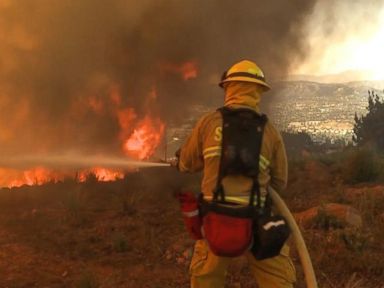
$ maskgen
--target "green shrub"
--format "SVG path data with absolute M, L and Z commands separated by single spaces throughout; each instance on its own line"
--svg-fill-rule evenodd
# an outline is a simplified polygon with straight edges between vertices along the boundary
M 366 115 L 359 117 L 355 113 L 355 122 L 353 130 L 354 131 L 353 140 L 358 146 L 370 145 L 373 147 L 375 147 L 381 151 L 384 151 L 384 126 L 382 125 L 384 120 L 384 100 L 374 91 L 368 91 L 368 104 L 367 109 L 368 113 Z

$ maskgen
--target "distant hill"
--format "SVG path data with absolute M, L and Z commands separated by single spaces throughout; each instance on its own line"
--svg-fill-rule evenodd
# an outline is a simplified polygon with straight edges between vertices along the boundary
M 345 71 L 337 74 L 317 75 L 305 75 L 307 74 L 291 75 L 284 80 L 289 81 L 306 81 L 320 83 L 326 83 L 330 84 L 339 83 L 365 83 L 369 85 L 373 85 L 379 89 L 384 89 L 384 78 L 380 81 L 371 81 L 367 80 L 373 73 L 366 71 L 348 70 L 350 71 Z
M 356 81 L 344 83 L 321 83 L 309 81 L 282 81 L 273 84 L 273 95 L 270 95 L 274 102 L 267 103 L 267 110 L 279 128 L 282 130 L 293 132 L 306 132 L 310 134 L 315 141 L 323 142 L 326 138 L 333 139 L 342 139 L 348 142 L 351 138 L 355 112 L 359 115 L 366 113 L 368 90 L 375 90 L 380 95 L 384 94 L 381 92 L 384 87 L 384 81 Z
M 304 80 L 296 81 L 280 81 L 271 83 L 272 90 L 266 94 L 262 101 L 262 109 L 272 120 L 280 130 L 288 132 L 307 132 L 315 142 L 323 142 L 327 140 L 335 141 L 340 140 L 347 142 L 351 140 L 355 112 L 359 115 L 365 114 L 368 101 L 368 90 L 375 90 L 379 95 L 383 95 L 384 81 L 353 81 L 342 83 L 322 83 Z M 174 151 L 184 140 L 199 117 L 208 111 L 216 109 L 218 105 L 222 105 L 221 101 L 212 106 L 212 103 L 208 104 L 191 106 L 191 116 L 187 119 L 183 125 L 177 125 L 168 128 L 167 134 L 170 142 L 168 146 L 168 155 L 173 155 Z M 174 138 L 180 139 L 177 142 L 172 140 Z

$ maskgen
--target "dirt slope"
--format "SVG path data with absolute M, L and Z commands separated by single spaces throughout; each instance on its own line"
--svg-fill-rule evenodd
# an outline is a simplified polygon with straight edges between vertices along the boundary
M 182 187 L 198 191 L 198 176 L 180 178 L 177 173 L 169 170 L 151 169 L 129 175 L 123 180 L 111 183 L 99 183 L 91 180 L 81 184 L 71 180 L 56 184 L 50 183 L 42 186 L 0 190 L 0 287 L 152 287 L 188 287 L 188 267 L 193 242 L 185 232 L 173 192 Z M 358 193 L 354 193 L 353 199 L 344 198 L 345 203 L 363 211 L 363 219 L 377 226 L 360 231 L 328 227 L 324 230 L 311 227 L 303 231 L 312 254 L 321 287 L 346 287 L 348 281 L 355 285 L 350 287 L 375 287 L 384 282 L 383 250 L 379 230 L 384 231 L 382 223 L 372 222 L 384 206 L 383 199 L 376 198 L 373 204 Z M 320 198 L 303 186 L 309 184 L 293 173 L 290 186 L 284 196 L 293 210 L 298 212 L 324 201 L 340 199 L 340 191 L 322 188 L 324 196 Z M 227 287 L 256 287 L 244 260 L 240 258 L 234 261 L 229 274 Z M 332 179 L 331 175 L 325 175 L 324 169 L 312 163 L 299 169 L 321 169 L 322 179 Z M 297 256 L 293 253 L 298 271 L 299 282 L 297 287 L 304 287 Z M 314 171 L 307 171 L 309 176 Z

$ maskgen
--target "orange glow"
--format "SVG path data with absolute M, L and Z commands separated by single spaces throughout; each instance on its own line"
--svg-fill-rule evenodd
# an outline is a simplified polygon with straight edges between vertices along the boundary
M 137 117 L 136 113 L 135 113 L 134 109 L 130 108 L 124 108 L 126 109 L 121 109 L 117 111 L 117 115 L 119 123 L 120 129 L 120 139 L 123 141 L 128 137 L 132 130 L 132 126 Z
M 180 70 L 182 73 L 184 81 L 185 80 L 187 80 L 197 78 L 198 72 L 197 67 L 197 63 L 193 61 L 188 61 L 190 62 L 186 62 L 181 66 Z
M 137 126 L 129 137 L 124 144 L 124 150 L 127 154 L 129 156 L 140 160 L 147 159 L 155 152 L 156 147 L 160 144 L 163 134 L 165 126 L 163 122 L 159 119 L 146 116 Z
M 124 178 L 124 173 L 121 171 L 109 169 L 98 167 L 89 170 L 83 171 L 79 173 L 78 179 L 81 183 L 86 181 L 89 174 L 94 174 L 97 180 L 102 182 L 113 181 Z
M 111 85 L 110 90 L 109 96 L 111 101 L 115 106 L 119 106 L 121 103 L 121 99 L 120 90 L 118 86 L 119 85 Z
M 197 78 L 198 74 L 198 66 L 196 61 L 192 60 L 191 61 L 187 61 L 180 64 L 168 63 L 164 63 L 160 66 L 162 71 L 167 72 L 178 74 L 182 77 L 183 80 L 188 80 L 192 79 Z
M 56 183 L 63 180 L 68 177 L 73 179 L 77 178 L 79 182 L 85 182 L 89 174 L 94 174 L 97 180 L 102 182 L 111 181 L 115 181 L 124 178 L 124 172 L 119 170 L 97 167 L 85 170 L 78 173 L 77 177 L 75 172 L 70 173 L 53 171 L 42 167 L 38 167 L 22 171 L 12 169 L 8 169 L 0 168 L 1 181 L 0 182 L 0 187 L 8 187 L 10 188 L 15 187 L 19 187 L 25 185 L 31 186 L 36 185 L 42 185 L 49 182 L 53 182 Z
M 80 100 L 73 102 L 71 108 L 71 118 L 76 119 L 83 116 L 87 111 L 91 111 L 102 116 L 106 115 L 114 117 L 118 122 L 120 130 L 117 136 L 121 142 L 123 150 L 127 156 L 139 160 L 147 159 L 153 155 L 156 149 L 161 142 L 163 136 L 165 125 L 158 117 L 148 114 L 143 118 L 139 117 L 134 108 L 125 106 L 118 85 L 113 83 L 108 83 L 108 95 L 97 93 L 97 89 L 92 86 L 90 92 L 86 93 L 87 97 L 79 97 Z M 0 167 L 0 187 L 18 187 L 24 185 L 41 185 L 48 182 L 55 182 L 62 181 L 67 177 L 76 179 L 81 182 L 85 182 L 90 174 L 94 174 L 98 181 L 113 181 L 124 178 L 124 172 L 119 170 L 102 167 L 91 167 L 88 169 L 81 171 L 77 174 L 73 171 L 52 170 L 41 167 L 34 168 L 23 171 L 12 169 L 5 169 Z M 186 63 L 176 70 L 183 74 L 184 79 L 189 79 L 195 75 L 194 65 Z M 152 87 L 147 96 L 147 103 L 146 107 L 147 111 L 151 111 L 157 98 L 157 92 L 156 87 Z M 28 102 L 20 104 L 17 116 L 24 120 L 28 114 L 29 110 Z M 6 134 L 7 129 L 0 132 L 0 139 L 11 137 Z
M 9 188 L 14 187 L 18 187 L 24 185 L 40 185 L 52 181 L 56 182 L 63 179 L 65 176 L 59 177 L 58 173 L 53 172 L 45 168 L 41 167 L 31 169 L 24 171 L 20 171 L 4 169 L 0 169 L 0 173 L 3 179 L 0 183 L 0 187 L 4 186 Z
M 155 87 L 152 87 L 152 88 L 149 94 L 149 100 L 156 100 L 158 96 L 158 95 L 157 91 Z
M 88 98 L 89 103 L 88 101 L 89 106 L 92 110 L 93 111 L 98 114 L 102 114 L 104 110 L 104 104 L 102 100 L 97 98 L 98 97 L 92 96 Z

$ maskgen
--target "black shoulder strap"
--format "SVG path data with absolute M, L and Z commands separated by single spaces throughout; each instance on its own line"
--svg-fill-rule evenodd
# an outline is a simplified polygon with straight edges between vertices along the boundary
M 246 120 L 257 122 L 257 128 L 254 132 L 259 134 L 257 138 L 258 143 L 255 146 L 257 158 L 257 165 L 255 173 L 253 177 L 253 185 L 250 196 L 249 203 L 250 207 L 254 205 L 254 199 L 256 193 L 258 206 L 260 206 L 261 201 L 260 190 L 258 179 L 259 171 L 259 160 L 262 141 L 262 137 L 264 132 L 264 127 L 267 120 L 266 115 L 262 114 L 261 115 L 250 109 L 243 108 L 237 109 L 231 109 L 227 107 L 222 107 L 217 110 L 221 113 L 223 121 L 222 128 L 222 149 L 217 180 L 216 188 L 214 192 L 213 199 L 214 201 L 218 201 L 220 195 L 221 200 L 225 202 L 225 195 L 222 183 L 222 180 L 227 174 L 224 168 L 223 162 L 224 154 L 225 152 L 223 148 L 227 144 L 226 141 L 229 141 L 228 136 L 226 132 L 231 117 L 242 117 L 247 118 Z

